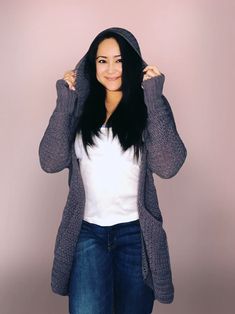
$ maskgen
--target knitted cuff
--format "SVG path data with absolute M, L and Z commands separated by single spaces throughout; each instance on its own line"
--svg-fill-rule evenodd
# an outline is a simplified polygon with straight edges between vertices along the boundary
M 142 82 L 142 86 L 144 90 L 144 96 L 146 104 L 149 105 L 153 104 L 154 105 L 157 99 L 161 97 L 163 89 L 163 85 L 165 80 L 165 75 L 161 73 L 161 75 L 155 76 L 150 79 L 145 80 Z
M 75 91 L 70 89 L 68 84 L 64 79 L 60 79 L 56 81 L 57 96 L 56 105 L 56 109 L 54 109 L 58 112 L 61 112 L 70 114 L 73 113 L 77 97 L 78 97 L 77 91 L 75 89 Z

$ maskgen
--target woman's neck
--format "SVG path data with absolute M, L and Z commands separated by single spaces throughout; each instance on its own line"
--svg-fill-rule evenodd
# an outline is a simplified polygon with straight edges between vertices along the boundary
M 116 108 L 120 101 L 122 97 L 122 92 L 120 91 L 107 91 L 106 96 L 105 103 L 107 114 L 110 116 L 112 113 Z

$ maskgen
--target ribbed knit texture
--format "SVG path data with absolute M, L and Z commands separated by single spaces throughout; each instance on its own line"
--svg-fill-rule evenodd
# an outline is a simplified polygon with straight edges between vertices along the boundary
M 187 152 L 184 144 L 177 131 L 172 111 L 169 103 L 162 92 L 165 76 L 161 74 L 143 82 L 145 104 L 148 110 L 148 122 L 144 134 L 144 148 L 142 156 L 138 186 L 138 205 L 142 243 L 142 271 L 144 280 L 154 291 L 155 299 L 162 303 L 172 303 L 174 296 L 174 292 L 166 232 L 162 226 L 163 222 L 153 178 L 153 172 L 162 178 L 170 178 L 176 175 L 186 159 Z M 80 170 L 79 162 L 76 157 L 74 146 L 76 124 L 81 114 L 84 102 L 89 90 L 89 83 L 84 76 L 84 67 L 85 55 L 75 67 L 77 72 L 76 91 L 71 91 L 65 81 L 61 79 L 56 82 L 57 96 L 56 106 L 52 114 L 39 146 L 39 154 L 40 164 L 43 170 L 49 173 L 54 173 L 69 168 L 69 192 L 57 234 L 54 252 L 54 258 L 51 277 L 51 287 L 54 292 L 61 295 L 68 295 L 69 278 L 75 249 L 79 234 L 84 213 L 85 197 L 85 192 Z M 130 32 L 121 28 L 110 28 L 123 36 L 141 56 L 137 41 Z M 147 65 L 143 59 L 143 68 Z

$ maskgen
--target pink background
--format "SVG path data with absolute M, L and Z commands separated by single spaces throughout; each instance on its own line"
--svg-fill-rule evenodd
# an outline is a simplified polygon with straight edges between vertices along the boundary
M 68 192 L 67 170 L 51 175 L 43 172 L 39 165 L 38 146 L 55 105 L 56 94 L 55 83 L 67 70 L 72 69 L 85 53 L 94 37 L 102 30 L 108 27 L 117 26 L 129 29 L 138 39 L 144 59 L 149 64 L 156 64 L 166 77 L 164 92 L 171 105 L 179 132 L 188 150 L 187 160 L 178 174 L 170 180 L 155 177 L 160 205 L 164 218 L 164 226 L 168 235 L 175 289 L 175 300 L 171 305 L 165 305 L 155 301 L 154 314 L 229 314 L 234 312 L 235 273 L 234 226 L 235 217 L 234 186 L 235 135 L 234 124 L 235 107 L 234 90 L 235 77 L 234 73 L 235 1 L 191 0 L 166 0 L 124 1 L 91 0 L 17 1 L 1 1 L 0 19 L 1 41 L 1 133 L 1 190 L 0 243 L 1 247 L 0 270 L 0 314 L 67 314 L 67 298 L 56 295 L 50 291 L 50 276 L 55 238 Z

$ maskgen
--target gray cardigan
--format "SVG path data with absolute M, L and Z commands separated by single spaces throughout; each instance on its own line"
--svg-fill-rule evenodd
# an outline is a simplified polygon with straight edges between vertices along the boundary
M 187 151 L 177 131 L 172 111 L 169 103 L 162 93 L 165 76 L 162 74 L 143 81 L 144 97 L 148 112 L 148 121 L 147 126 L 143 133 L 144 145 L 141 162 L 138 186 L 138 207 L 141 230 L 142 252 L 142 272 L 145 283 L 153 289 L 156 300 L 162 303 L 171 303 L 174 298 L 174 292 L 166 232 L 163 227 L 163 221 L 158 202 L 156 189 L 154 183 L 153 172 L 162 178 L 170 178 L 176 175 L 186 159 Z M 83 104 L 89 90 L 89 83 L 84 74 L 84 67 L 85 55 L 76 66 L 76 91 L 69 90 L 67 83 L 61 78 L 56 82 L 57 94 L 56 106 L 52 114 L 39 146 L 39 158 L 42 169 L 49 173 L 55 173 L 67 168 L 69 169 L 68 183 L 70 188 L 57 234 L 54 251 L 54 257 L 51 278 L 52 291 L 60 295 L 69 295 L 68 287 L 70 274 L 76 243 L 79 237 L 80 228 L 84 213 L 85 197 L 85 192 L 80 170 L 79 161 L 76 157 L 74 146 L 76 126 L 82 111 Z M 141 57 L 139 46 L 134 36 L 127 30 L 115 27 L 110 29 L 120 34 L 130 43 Z M 147 64 L 143 59 L 143 69 Z

